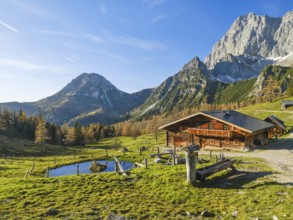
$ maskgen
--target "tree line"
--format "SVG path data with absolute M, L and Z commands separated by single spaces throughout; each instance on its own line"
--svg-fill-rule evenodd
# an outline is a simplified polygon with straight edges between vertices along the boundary
M 101 124 L 91 124 L 87 126 L 82 126 L 77 123 L 73 126 L 69 126 L 66 124 L 60 126 L 54 123 L 46 122 L 44 118 L 40 115 L 36 116 L 28 116 L 23 110 L 15 111 L 10 111 L 7 109 L 0 109 L 0 141 L 2 136 L 18 138 L 32 140 L 36 142 L 42 144 L 54 144 L 66 146 L 83 145 L 95 141 L 99 140 L 105 137 L 111 137 L 115 135 L 114 126 L 105 126 Z
M 270 92 L 274 91 L 275 85 L 273 80 L 269 78 L 265 83 L 266 83 L 263 96 L 257 97 L 252 97 L 245 101 L 221 104 L 214 104 L 203 103 L 197 106 L 191 108 L 175 109 L 171 112 L 167 112 L 142 118 L 138 120 L 133 119 L 106 126 L 101 124 L 95 123 L 85 126 L 83 126 L 77 123 L 73 126 L 69 126 L 65 123 L 64 125 L 60 126 L 54 123 L 46 122 L 40 113 L 38 116 L 28 116 L 25 112 L 21 110 L 17 112 L 6 109 L 0 110 L 0 140 L 2 135 L 10 137 L 25 138 L 42 144 L 46 143 L 67 146 L 84 145 L 88 143 L 94 142 L 106 137 L 129 136 L 135 138 L 140 135 L 145 134 L 154 134 L 154 137 L 157 138 L 158 128 L 163 125 L 187 116 L 201 111 L 216 110 L 233 110 L 268 101 L 278 98 L 283 98 L 284 94 L 277 92 Z M 291 78 L 287 92 L 287 96 L 293 95 L 293 81 Z

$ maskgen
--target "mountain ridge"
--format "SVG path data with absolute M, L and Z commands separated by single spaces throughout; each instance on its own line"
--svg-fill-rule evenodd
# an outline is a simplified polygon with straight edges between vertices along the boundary
M 71 121 L 71 123 L 79 122 L 84 117 L 90 117 L 92 121 L 97 123 L 101 121 L 106 124 L 108 124 L 107 120 L 102 119 L 105 118 L 109 118 L 107 114 L 111 116 L 110 124 L 124 119 L 125 114 L 134 108 L 142 104 L 152 91 L 152 89 L 146 89 L 130 94 L 119 90 L 104 77 L 95 73 L 87 74 L 89 73 L 84 73 L 75 78 L 62 89 L 53 95 L 35 102 L 23 103 L 11 102 L 13 103 L 1 103 L 0 107 L 15 110 L 22 109 L 31 114 L 38 114 L 40 111 L 47 121 L 59 124 L 67 123 Z M 95 115 L 91 114 L 96 111 Z
M 158 86 L 152 89 L 147 89 L 131 94 L 126 93 L 118 89 L 104 77 L 98 74 L 90 73 L 84 73 L 74 79 L 58 92 L 51 96 L 35 102 L 21 103 L 2 103 L 0 106 L 15 109 L 21 108 L 30 114 L 37 114 L 41 111 L 48 121 L 60 124 L 66 123 L 73 124 L 78 122 L 85 124 L 96 122 L 108 124 L 124 120 L 129 118 L 138 119 L 158 114 L 171 112 L 175 110 L 181 110 L 185 108 L 199 106 L 203 104 L 217 104 L 262 98 L 270 87 L 277 94 L 285 94 L 290 80 L 293 76 L 292 70 L 293 64 L 293 9 L 281 17 L 275 18 L 265 15 L 258 15 L 251 13 L 238 17 L 220 40 L 216 42 L 210 54 L 202 61 L 196 56 L 189 61 L 175 74 L 169 77 Z M 267 85 L 275 79 L 276 84 Z

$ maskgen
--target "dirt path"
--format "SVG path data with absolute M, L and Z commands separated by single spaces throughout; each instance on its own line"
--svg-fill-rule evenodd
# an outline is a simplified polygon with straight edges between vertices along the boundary
M 267 112 L 280 113 L 289 113 L 293 114 L 293 111 L 288 111 L 274 110 L 254 110 L 256 111 L 263 112 Z
M 279 140 L 272 143 L 267 146 L 265 150 L 257 150 L 250 152 L 224 152 L 224 155 L 228 157 L 243 157 L 260 158 L 265 160 L 273 169 L 277 171 L 277 172 L 273 174 L 273 178 L 280 183 L 288 183 L 293 184 L 293 134 L 288 138 Z

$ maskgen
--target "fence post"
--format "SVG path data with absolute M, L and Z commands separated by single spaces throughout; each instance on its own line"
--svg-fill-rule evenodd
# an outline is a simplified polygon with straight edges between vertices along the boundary
M 196 155 L 194 151 L 195 149 L 191 147 L 184 147 L 183 150 L 185 151 L 186 167 L 186 181 L 190 183 L 192 183 L 196 181 L 196 161 L 195 159 Z
M 176 146 L 174 146 L 173 155 L 173 159 L 172 163 L 175 167 L 176 163 L 175 159 L 176 157 Z
M 107 148 L 105 149 L 106 153 L 106 157 L 108 157 L 108 149 Z
M 210 161 L 212 158 L 212 150 L 210 150 Z
M 47 172 L 46 177 L 49 178 L 49 167 L 47 167 Z
M 76 164 L 76 175 L 79 175 L 79 164 Z
M 115 172 L 118 172 L 119 170 L 118 164 L 116 160 L 115 162 Z
M 148 167 L 148 163 L 147 158 L 144 158 L 145 165 L 145 169 L 149 168 Z

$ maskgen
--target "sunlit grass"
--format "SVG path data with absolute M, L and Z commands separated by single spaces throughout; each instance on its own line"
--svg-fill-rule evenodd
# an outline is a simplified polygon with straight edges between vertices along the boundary
M 86 147 L 68 149 L 53 156 L 31 157 L 12 157 L 0 159 L 0 219 L 12 219 L 16 218 L 23 219 L 103 219 L 117 215 L 135 219 L 185 219 L 199 216 L 202 211 L 206 210 L 214 214 L 214 218 L 233 219 L 232 212 L 238 211 L 237 219 L 271 219 L 274 214 L 280 219 L 292 219 L 293 201 L 293 191 L 290 185 L 284 185 L 273 182 L 269 175 L 274 171 L 261 160 L 250 158 L 237 158 L 235 165 L 239 172 L 234 172 L 226 170 L 207 178 L 206 182 L 197 182 L 193 184 L 186 183 L 185 165 L 174 166 L 161 164 L 155 164 L 149 154 L 157 152 L 157 146 L 164 147 L 164 134 L 162 132 L 156 142 L 153 135 L 141 136 L 136 139 L 129 137 L 122 137 L 106 139 Z M 112 159 L 114 155 L 120 159 L 141 163 L 144 158 L 148 158 L 150 168 L 135 168 L 128 177 L 114 173 L 88 174 L 49 178 L 45 176 L 46 169 L 80 161 L 106 158 L 106 153 L 107 148 L 108 158 Z M 206 166 L 214 162 L 214 157 L 211 161 L 208 155 L 200 154 L 200 158 L 206 162 L 197 165 L 198 168 Z M 35 167 L 31 175 L 24 178 L 27 170 L 32 168 L 34 162 Z M 147 150 L 140 153 L 139 147 L 146 146 Z M 129 151 L 124 154 L 122 150 L 125 146 Z M 58 210 L 54 213 L 50 213 L 49 209 Z M 115 148 L 118 141 L 119 147 Z M 169 156 L 165 155 L 166 161 Z

